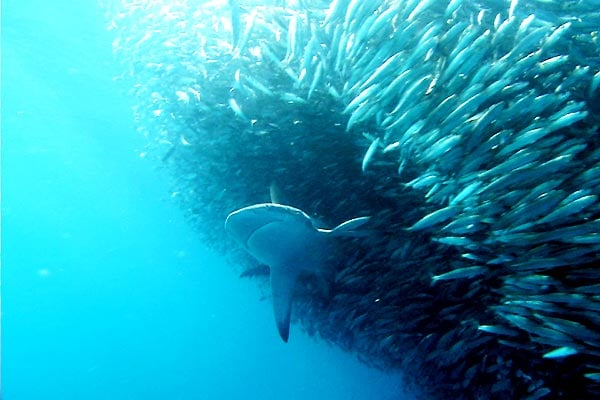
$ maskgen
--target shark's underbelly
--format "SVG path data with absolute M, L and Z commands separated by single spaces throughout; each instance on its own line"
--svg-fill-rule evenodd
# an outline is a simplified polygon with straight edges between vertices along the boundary
M 272 222 L 256 230 L 248 239 L 246 244 L 248 250 L 258 261 L 267 265 L 271 268 L 288 269 L 300 272 L 311 272 L 318 273 L 322 267 L 323 260 L 326 255 L 322 253 L 327 249 L 327 239 L 314 230 L 306 229 L 302 226 L 297 228 L 277 222 Z

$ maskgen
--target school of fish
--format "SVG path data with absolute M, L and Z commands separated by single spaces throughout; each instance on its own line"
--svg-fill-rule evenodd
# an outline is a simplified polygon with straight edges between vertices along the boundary
M 600 397 L 600 0 L 380 0 L 286 1 L 270 5 L 257 1 L 124 0 L 105 9 L 115 38 L 112 48 L 123 72 L 117 79 L 130 88 L 138 130 L 149 139 L 141 155 L 152 158 L 171 171 L 173 190 L 190 222 L 208 244 L 228 255 L 243 273 L 266 285 L 269 278 L 259 266 L 225 236 L 222 225 L 229 212 L 251 204 L 267 202 L 274 187 L 288 205 L 301 209 L 330 227 L 359 215 L 371 215 L 368 237 L 346 238 L 336 257 L 337 267 L 331 298 L 324 302 L 308 294 L 310 285 L 299 291 L 292 318 L 307 332 L 355 353 L 370 365 L 402 369 L 409 383 L 419 385 L 432 398 L 477 399 L 581 399 Z

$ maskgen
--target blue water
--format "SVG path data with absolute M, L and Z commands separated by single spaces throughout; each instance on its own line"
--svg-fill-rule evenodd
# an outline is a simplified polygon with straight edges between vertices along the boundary
M 132 101 L 112 79 L 119 67 L 112 64 L 111 38 L 101 12 L 94 2 L 15 0 L 3 2 L 2 67 L 2 392 L 4 400 L 39 399 L 51 400 L 92 399 L 398 399 L 399 375 L 377 371 L 360 364 L 355 357 L 306 337 L 296 328 L 288 345 L 278 338 L 269 301 L 262 301 L 254 282 L 237 278 L 222 258 L 206 250 L 185 221 L 175 201 L 169 197 L 169 176 L 141 155 L 145 139 L 135 131 L 131 109 Z

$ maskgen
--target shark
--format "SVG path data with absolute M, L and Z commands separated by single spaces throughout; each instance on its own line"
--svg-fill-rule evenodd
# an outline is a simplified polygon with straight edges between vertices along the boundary
M 328 259 L 334 249 L 336 236 L 365 236 L 356 229 L 369 221 L 370 217 L 357 217 L 344 222 L 332 229 L 318 228 L 313 220 L 304 211 L 291 206 L 274 203 L 261 203 L 242 208 L 229 214 L 225 222 L 225 231 L 259 262 L 269 267 L 274 314 L 279 335 L 284 342 L 288 343 L 293 295 L 297 281 L 304 276 L 311 275 L 326 279 L 331 273 L 332 266 Z

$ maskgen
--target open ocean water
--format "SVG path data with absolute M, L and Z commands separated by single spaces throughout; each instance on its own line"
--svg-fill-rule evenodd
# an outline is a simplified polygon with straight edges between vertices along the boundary
M 253 282 L 239 279 L 223 259 L 205 249 L 169 194 L 169 178 L 152 162 L 140 157 L 145 141 L 134 129 L 130 101 L 113 78 L 116 73 L 111 50 L 112 37 L 106 30 L 106 20 L 95 2 L 70 1 L 11 0 L 2 3 L 2 396 L 5 400 L 194 399 L 345 399 L 398 399 L 398 376 L 371 369 L 359 363 L 354 356 L 305 337 L 297 328 L 290 344 L 283 344 L 275 331 L 270 301 L 259 301 L 260 294 Z

